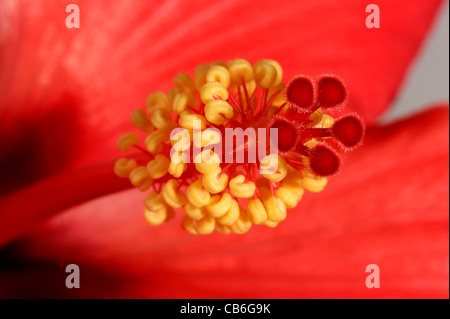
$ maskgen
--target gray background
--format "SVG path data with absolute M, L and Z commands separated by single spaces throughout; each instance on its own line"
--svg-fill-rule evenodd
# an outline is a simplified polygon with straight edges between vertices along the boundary
M 390 107 L 388 112 L 381 118 L 380 123 L 389 123 L 408 116 L 411 114 L 419 112 L 434 103 L 441 102 L 449 100 L 449 4 L 447 0 L 442 6 L 427 37 L 423 43 L 405 78 L 399 94 Z

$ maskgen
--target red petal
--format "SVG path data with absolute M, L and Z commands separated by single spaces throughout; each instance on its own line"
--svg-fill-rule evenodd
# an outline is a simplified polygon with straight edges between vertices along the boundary
M 247 298 L 374 298 L 449 298 L 449 292 L 449 218 L 449 169 L 448 108 L 438 108 L 393 125 L 368 130 L 364 145 L 347 156 L 340 175 L 331 179 L 324 192 L 317 194 L 307 193 L 296 209 L 288 211 L 288 220 L 274 229 L 256 227 L 244 236 L 228 235 L 192 236 L 182 231 L 178 223 L 181 217 L 165 225 L 154 228 L 146 225 L 141 212 L 143 195 L 134 190 L 100 199 L 56 217 L 35 233 L 11 246 L 3 254 L 3 259 L 9 260 L 1 270 L 0 296 L 9 297 L 57 296 L 62 297 Z M 80 265 L 86 289 L 65 289 L 58 261 L 63 264 L 76 263 Z M 367 289 L 365 267 L 370 264 L 377 264 L 380 268 L 380 289 Z M 28 278 L 34 279 L 26 285 L 20 285 Z
M 22 235 L 37 225 L 55 214 L 76 205 L 95 198 L 129 188 L 131 185 L 128 179 L 124 180 L 117 177 L 113 170 L 114 162 L 107 162 L 102 164 L 62 173 L 48 178 L 0 198 L 0 223 L 3 227 L 0 232 L 0 246 Z

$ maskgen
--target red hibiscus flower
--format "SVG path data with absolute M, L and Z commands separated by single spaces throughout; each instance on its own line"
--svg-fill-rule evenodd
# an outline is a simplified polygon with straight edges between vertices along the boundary
M 56 5 L 42 1 L 1 1 L 0 6 L 0 140 L 2 147 L 0 158 L 0 297 L 236 298 L 434 298 L 448 298 L 449 285 L 448 206 L 448 107 L 441 105 L 408 119 L 385 126 L 377 126 L 377 120 L 391 103 L 410 63 L 433 20 L 441 1 L 378 1 L 382 26 L 378 29 L 368 29 L 365 24 L 367 4 L 357 1 L 284 1 L 270 2 L 248 1 L 170 1 L 162 2 L 120 1 L 63 1 Z M 142 194 L 114 175 L 111 164 L 121 155 L 115 148 L 117 138 L 130 128 L 129 113 L 142 104 L 149 92 L 168 89 L 174 76 L 180 71 L 192 74 L 196 64 L 238 58 L 255 61 L 267 56 L 283 65 L 286 80 L 297 74 L 334 73 L 345 79 L 350 93 L 347 111 L 357 111 L 368 125 L 364 145 L 346 156 L 339 176 L 333 178 L 322 193 L 305 195 L 297 207 L 288 211 L 288 219 L 275 228 L 256 228 L 244 235 L 224 235 L 194 236 L 182 230 L 176 221 L 155 228 L 148 225 L 142 215 Z M 80 28 L 67 29 L 65 7 L 72 2 L 76 2 L 80 10 Z M 70 263 L 80 267 L 81 288 L 67 289 L 65 267 Z M 366 288 L 366 266 L 376 264 L 380 270 L 380 288 Z

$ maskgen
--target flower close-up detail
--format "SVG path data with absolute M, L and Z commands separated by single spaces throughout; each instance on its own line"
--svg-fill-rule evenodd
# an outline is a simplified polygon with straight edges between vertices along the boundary
M 448 65 L 448 48 L 440 53 L 428 69 L 430 77 L 421 77 L 401 116 L 391 117 L 444 11 L 448 15 L 448 1 L 436 0 L 380 0 L 373 4 L 350 0 L 211 1 L 67 0 L 0 0 L 0 259 L 0 298 L 449 298 L 449 137 L 448 88 L 444 97 L 435 93 L 440 84 L 439 71 Z M 70 286 L 68 277 L 74 264 L 79 271 L 79 285 Z M 431 96 L 419 108 L 414 104 L 423 96 Z
M 345 150 L 351 150 L 361 144 L 365 126 L 356 114 L 347 115 L 336 119 L 322 112 L 345 106 L 348 94 L 343 81 L 333 75 L 322 75 L 317 79 L 301 75 L 295 76 L 286 86 L 282 81 L 282 69 L 278 62 L 266 59 L 258 60 L 253 66 L 245 59 L 235 59 L 226 63 L 218 62 L 197 66 L 194 78 L 184 73 L 179 73 L 173 82 L 177 86 L 166 93 L 158 91 L 148 95 L 146 112 L 137 108 L 131 115 L 131 120 L 135 127 L 145 134 L 145 148 L 139 145 L 141 138 L 134 132 L 128 132 L 121 136 L 117 144 L 120 151 L 127 152 L 133 147 L 143 152 L 148 159 L 139 164 L 135 159 L 121 158 L 115 162 L 115 173 L 120 177 L 129 178 L 132 184 L 143 192 L 151 190 L 145 197 L 145 217 L 151 225 L 159 225 L 175 216 L 174 208 L 184 207 L 185 215 L 181 225 L 192 234 L 209 234 L 216 230 L 223 233 L 246 233 L 253 224 L 275 227 L 286 218 L 288 208 L 295 208 L 302 197 L 305 189 L 312 192 L 321 192 L 327 183 L 326 176 L 337 174 L 341 165 L 339 155 L 328 145 L 333 143 Z M 238 200 L 249 199 L 245 206 Z

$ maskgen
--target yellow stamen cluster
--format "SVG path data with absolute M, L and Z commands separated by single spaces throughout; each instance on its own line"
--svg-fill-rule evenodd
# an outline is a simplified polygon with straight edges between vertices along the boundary
M 193 79 L 185 73 L 178 73 L 173 82 L 175 87 L 166 93 L 156 91 L 148 96 L 145 110 L 137 109 L 131 113 L 131 122 L 140 132 L 141 138 L 134 132 L 128 132 L 119 138 L 117 146 L 122 152 L 128 152 L 133 148 L 146 154 L 148 161 L 123 158 L 117 160 L 114 170 L 119 177 L 128 178 L 133 185 L 143 192 L 148 192 L 144 199 L 144 218 L 152 225 L 159 225 L 175 216 L 174 209 L 183 208 L 185 214 L 182 221 L 183 228 L 193 234 L 209 234 L 213 232 L 242 234 L 248 231 L 253 224 L 274 227 L 287 217 L 287 208 L 295 208 L 302 197 L 305 189 L 312 192 L 319 192 L 326 186 L 327 178 L 314 176 L 306 167 L 301 171 L 295 170 L 280 154 L 270 154 L 263 158 L 256 169 L 245 173 L 225 169 L 227 163 L 221 163 L 219 155 L 209 148 L 204 148 L 221 140 L 217 132 L 205 131 L 208 127 L 219 128 L 231 127 L 231 123 L 237 116 L 236 101 L 239 101 L 242 113 L 257 109 L 255 101 L 248 98 L 254 95 L 257 89 L 263 90 L 266 98 L 272 102 L 263 116 L 271 116 L 280 108 L 287 107 L 284 92 L 286 85 L 282 81 L 282 70 L 278 62 L 266 59 L 259 60 L 253 65 L 241 58 L 224 63 L 219 62 L 197 66 Z M 313 126 L 330 128 L 334 120 L 319 109 L 310 116 Z M 189 159 L 184 152 L 194 146 L 201 148 L 200 153 Z M 196 132 L 195 123 L 200 123 L 200 132 Z M 186 129 L 178 134 L 172 135 L 178 129 Z M 313 138 L 308 143 L 315 143 Z M 143 141 L 143 146 L 138 145 Z

